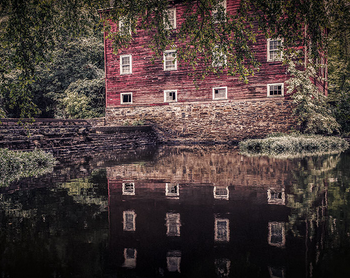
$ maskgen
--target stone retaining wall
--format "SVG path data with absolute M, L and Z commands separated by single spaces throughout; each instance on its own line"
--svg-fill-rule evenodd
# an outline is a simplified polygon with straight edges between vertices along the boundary
M 127 122 L 131 123 L 137 121 L 142 120 L 154 127 L 158 134 L 158 137 L 164 142 L 213 142 L 217 143 L 228 142 L 235 142 L 247 138 L 261 138 L 272 132 L 286 132 L 292 128 L 296 128 L 296 124 L 295 120 L 292 116 L 292 110 L 293 106 L 292 101 L 279 98 L 268 98 L 270 99 L 239 101 L 232 101 L 232 100 L 191 103 L 175 103 L 167 105 L 155 106 L 143 106 L 123 108 L 106 108 L 106 125 L 121 125 Z
M 27 150 L 38 148 L 48 151 L 60 156 L 71 155 L 72 153 L 101 151 L 118 149 L 131 150 L 141 146 L 158 144 L 157 138 L 151 126 L 127 127 L 104 127 L 99 119 L 96 123 L 87 120 L 71 120 L 49 119 L 36 119 L 34 123 L 29 120 L 22 120 L 20 124 L 17 119 L 1 119 L 0 126 L 0 148 Z

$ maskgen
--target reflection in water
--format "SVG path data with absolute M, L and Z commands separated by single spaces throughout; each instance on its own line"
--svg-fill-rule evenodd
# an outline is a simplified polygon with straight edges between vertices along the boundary
M 99 163 L 104 169 L 95 172 L 90 176 L 47 186 L 42 183 L 36 187 L 33 183 L 27 190 L 2 189 L 0 208 L 0 252 L 1 256 L 0 269 L 1 277 L 171 277 L 334 277 L 346 277 L 350 272 L 348 265 L 350 245 L 350 190 L 349 155 L 315 157 L 308 159 L 282 160 L 270 158 L 246 158 L 235 151 L 222 147 L 217 148 L 189 147 L 160 148 L 148 161 L 144 156 L 141 161 L 124 159 Z

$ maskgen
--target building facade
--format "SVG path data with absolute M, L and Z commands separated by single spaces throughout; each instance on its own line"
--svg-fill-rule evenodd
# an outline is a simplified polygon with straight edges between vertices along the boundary
M 106 38 L 105 43 L 106 90 L 106 119 L 108 124 L 126 124 L 141 120 L 153 125 L 167 138 L 193 138 L 197 141 L 239 140 L 246 137 L 259 137 L 266 133 L 289 130 L 295 123 L 291 115 L 292 103 L 285 98 L 286 88 L 285 82 L 289 77 L 287 73 L 287 66 L 282 64 L 280 47 L 283 39 L 268 39 L 262 34 L 258 35 L 252 49 L 256 54 L 256 58 L 261 65 L 260 71 L 250 78 L 247 85 L 236 76 L 228 76 L 225 68 L 220 76 L 213 73 L 208 75 L 204 80 L 199 80 L 195 83 L 190 75 L 193 70 L 176 59 L 177 49 L 169 49 L 164 52 L 162 58 L 154 59 L 154 53 L 146 46 L 150 38 L 144 30 L 137 30 L 129 47 L 119 50 L 118 54 L 113 54 L 112 42 Z M 177 30 L 181 25 L 185 7 L 180 3 L 169 7 L 169 16 L 170 28 Z M 238 7 L 239 0 L 226 0 L 221 3 L 226 13 L 235 13 Z M 110 23 L 115 30 L 123 28 L 122 23 Z M 216 63 L 217 68 L 223 66 L 222 61 Z

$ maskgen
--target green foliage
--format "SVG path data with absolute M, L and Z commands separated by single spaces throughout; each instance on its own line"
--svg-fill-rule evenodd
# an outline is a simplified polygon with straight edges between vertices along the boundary
M 291 95 L 296 106 L 293 112 L 297 117 L 301 132 L 314 134 L 318 133 L 325 134 L 331 134 L 335 132 L 339 132 L 340 127 L 333 115 L 330 105 L 328 104 L 326 96 L 320 92 L 315 83 L 317 79 L 317 71 L 314 64 L 310 59 L 306 68 L 301 70 L 297 69 L 297 64 L 292 58 L 289 62 L 288 72 L 290 73 L 291 78 L 285 82 L 288 84 L 288 89 L 287 94 Z
M 264 139 L 250 139 L 242 141 L 239 144 L 240 151 L 244 154 L 251 155 L 263 155 L 281 158 L 288 158 L 308 156 L 316 156 L 324 154 L 338 153 L 347 149 L 349 145 L 344 139 L 336 137 L 327 137 L 319 135 L 284 135 L 282 136 L 278 136 L 268 137 Z
M 7 149 L 0 149 L 0 163 L 1 167 L 0 174 L 0 186 L 8 186 L 12 181 L 17 180 L 24 177 L 28 177 L 42 175 L 53 171 L 53 167 L 55 163 L 55 160 L 52 154 L 46 153 L 40 150 L 36 150 L 31 152 L 21 152 L 11 151 Z

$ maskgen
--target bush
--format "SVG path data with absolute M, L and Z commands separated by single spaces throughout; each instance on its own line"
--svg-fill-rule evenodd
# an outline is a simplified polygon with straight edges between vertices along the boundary
M 0 149 L 0 165 L 2 166 L 0 172 L 0 186 L 8 186 L 12 181 L 17 180 L 21 178 L 41 175 L 47 173 L 52 172 L 55 161 L 53 155 L 40 150 L 35 150 L 31 152 L 25 152 L 13 151 L 6 149 Z
M 240 142 L 239 146 L 241 153 L 249 155 L 263 155 L 279 157 L 292 157 L 316 155 L 329 154 L 342 152 L 349 147 L 349 143 L 343 139 L 338 137 L 329 137 L 318 135 L 299 135 L 295 134 L 291 135 L 270 136 L 264 139 L 250 139 Z

